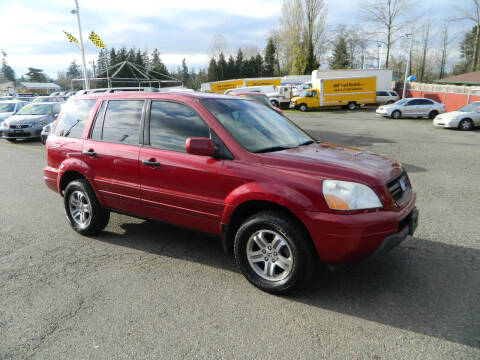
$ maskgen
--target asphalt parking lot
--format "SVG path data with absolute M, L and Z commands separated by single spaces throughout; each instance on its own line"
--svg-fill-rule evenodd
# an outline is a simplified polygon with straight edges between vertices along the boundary
M 364 149 L 399 159 L 407 169 L 418 197 L 420 224 L 414 236 L 380 259 L 348 266 L 331 273 L 320 270 L 310 290 L 294 296 L 276 297 L 262 292 L 250 285 L 237 270 L 233 259 L 224 255 L 219 240 L 214 237 L 169 225 L 113 214 L 106 230 L 96 237 L 83 237 L 71 230 L 64 216 L 61 197 L 46 188 L 41 177 L 46 158 L 41 143 L 31 141 L 12 144 L 0 139 L 0 359 L 268 359 L 480 359 L 480 189 L 480 130 L 465 132 L 432 128 L 431 121 L 406 119 L 396 120 L 376 118 L 372 111 L 362 110 L 351 113 L 341 110 L 286 114 L 318 139 Z

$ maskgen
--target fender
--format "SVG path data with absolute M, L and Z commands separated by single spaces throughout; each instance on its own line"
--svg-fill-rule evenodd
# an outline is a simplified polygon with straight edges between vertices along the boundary
M 253 182 L 249 183 L 246 183 L 230 192 L 225 199 L 225 207 L 222 216 L 221 224 L 228 224 L 232 214 L 237 207 L 243 203 L 256 200 L 270 202 L 280 205 L 288 209 L 292 212 L 303 211 L 315 211 L 317 210 L 312 201 L 300 192 L 292 188 L 282 184 L 273 184 L 269 182 Z
M 64 174 L 70 171 L 74 171 L 80 174 L 87 179 L 97 198 L 101 206 L 105 207 L 106 206 L 105 202 L 103 198 L 99 193 L 93 181 L 93 177 L 92 172 L 88 165 L 81 159 L 72 157 L 65 160 L 60 164 L 59 169 L 57 181 L 57 191 L 61 194 L 60 184 L 62 178 Z

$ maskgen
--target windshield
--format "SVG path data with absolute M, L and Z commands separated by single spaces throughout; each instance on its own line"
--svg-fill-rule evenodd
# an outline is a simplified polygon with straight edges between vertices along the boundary
M 250 152 L 256 153 L 279 150 L 296 147 L 314 142 L 311 137 L 285 117 L 277 113 L 269 107 L 268 108 L 255 102 L 238 99 L 202 99 L 201 102 L 224 127 L 240 145 Z
M 464 112 L 480 112 L 480 103 L 472 103 L 465 106 L 460 109 L 459 110 L 459 111 Z
M 408 101 L 410 99 L 403 99 L 401 100 L 400 100 L 396 102 L 395 103 L 395 104 L 400 105 L 402 105 Z
M 51 113 L 52 111 L 52 107 L 51 105 L 43 104 L 36 105 L 32 104 L 29 104 L 25 106 L 18 112 L 17 111 L 17 115 L 47 115 Z
M 300 95 L 300 97 L 308 97 L 309 91 L 310 90 L 304 90 Z
M 7 112 L 13 112 L 15 107 L 15 104 L 13 103 L 3 103 L 5 104 L 0 104 L 0 113 Z

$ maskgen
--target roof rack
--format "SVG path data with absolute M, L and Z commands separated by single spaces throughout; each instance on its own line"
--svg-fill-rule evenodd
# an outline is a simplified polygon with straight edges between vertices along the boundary
M 104 88 L 94 89 L 84 90 L 80 90 L 76 92 L 76 95 L 86 94 L 105 93 L 126 92 L 159 92 L 159 88 L 149 87 L 118 87 L 116 88 Z

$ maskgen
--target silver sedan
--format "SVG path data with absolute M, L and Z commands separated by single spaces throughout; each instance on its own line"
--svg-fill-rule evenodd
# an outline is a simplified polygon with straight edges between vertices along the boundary
M 452 128 L 457 128 L 461 130 L 472 130 L 476 127 L 480 127 L 480 102 L 474 102 L 463 107 L 456 111 L 450 112 L 437 116 L 434 120 L 433 124 L 435 127 Z
M 431 99 L 423 98 L 406 98 L 389 105 L 384 105 L 377 108 L 376 113 L 378 116 L 389 117 L 396 119 L 410 117 L 416 118 L 427 117 L 434 119 L 437 115 L 445 112 L 444 105 Z

